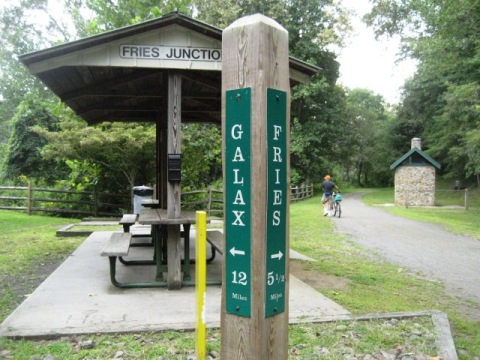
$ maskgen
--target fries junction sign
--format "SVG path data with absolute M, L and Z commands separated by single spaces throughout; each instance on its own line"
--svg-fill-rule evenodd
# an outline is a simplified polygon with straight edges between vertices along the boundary
M 148 59 L 155 60 L 159 59 L 166 60 L 204 61 L 221 61 L 221 49 L 202 48 L 198 47 L 172 46 L 137 45 L 136 45 L 122 45 L 120 48 L 120 58 L 139 59 Z

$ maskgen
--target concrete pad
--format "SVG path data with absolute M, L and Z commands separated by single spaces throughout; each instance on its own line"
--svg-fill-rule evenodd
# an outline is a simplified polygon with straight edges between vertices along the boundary
M 106 238 L 110 232 L 99 231 L 90 235 L 80 247 L 58 268 L 0 325 L 0 336 L 15 337 L 44 337 L 77 334 L 136 332 L 175 329 L 195 329 L 195 287 L 184 287 L 180 290 L 170 291 L 164 288 L 122 289 L 114 287 L 110 282 L 108 258 L 99 256 Z M 349 312 L 290 274 L 290 322 L 294 323 L 325 319 L 340 319 L 349 316 Z M 221 286 L 208 286 L 206 298 L 206 322 L 208 327 L 220 327 Z M 145 281 L 154 280 L 155 272 L 154 266 L 126 266 L 119 264 L 117 280 L 124 281 L 140 280 Z M 209 279 L 221 279 L 223 257 L 217 255 L 216 259 L 207 266 Z M 152 258 L 151 248 L 131 248 L 131 258 Z M 194 266 L 192 266 L 192 278 L 194 278 Z

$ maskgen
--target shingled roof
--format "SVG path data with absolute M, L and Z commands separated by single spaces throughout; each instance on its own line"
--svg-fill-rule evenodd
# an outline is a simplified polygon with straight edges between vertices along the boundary
M 178 61 L 134 59 L 119 56 L 119 50 L 123 46 L 170 45 L 178 41 L 185 43 L 184 48 L 197 45 L 220 50 L 223 30 L 176 12 L 162 17 L 49 48 L 20 56 L 20 61 L 54 93 L 90 125 L 98 124 L 103 121 L 145 121 L 158 123 L 166 94 L 168 72 L 172 69 L 182 74 L 182 122 L 206 122 L 221 123 L 221 60 L 205 62 L 197 61 Z M 320 68 L 291 57 L 289 61 L 291 86 L 308 81 Z
M 400 166 L 425 166 L 429 165 L 433 166 L 440 171 L 441 165 L 421 150 L 416 147 L 414 147 L 395 162 L 390 166 L 390 170 L 393 170 Z

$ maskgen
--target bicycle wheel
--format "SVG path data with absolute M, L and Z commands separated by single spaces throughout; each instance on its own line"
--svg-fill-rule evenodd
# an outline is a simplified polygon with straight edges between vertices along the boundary
M 338 207 L 338 203 L 334 201 L 333 206 L 333 217 L 335 217 L 337 213 L 338 209 L 337 211 Z
M 339 219 L 341 216 L 341 206 L 340 202 L 337 202 L 336 211 L 336 212 L 338 216 Z

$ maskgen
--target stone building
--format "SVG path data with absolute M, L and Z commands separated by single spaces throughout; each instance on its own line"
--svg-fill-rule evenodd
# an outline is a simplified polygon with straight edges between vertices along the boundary
M 421 150 L 421 139 L 417 138 L 413 138 L 411 142 L 411 149 L 394 163 L 390 167 L 391 170 L 395 170 L 395 205 L 400 206 L 435 206 L 435 190 L 436 170 L 440 170 L 440 165 Z

